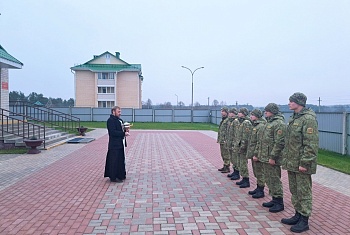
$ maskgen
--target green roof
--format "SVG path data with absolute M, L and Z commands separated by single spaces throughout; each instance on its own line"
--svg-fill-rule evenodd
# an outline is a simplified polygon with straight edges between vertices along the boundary
M 120 64 L 85 64 L 87 63 L 76 66 L 70 68 L 75 71 L 78 70 L 88 70 L 94 72 L 110 72 L 129 71 L 141 71 L 141 65 L 139 64 L 130 64 L 126 65 Z
M 120 59 L 119 54 L 121 53 L 117 52 L 119 57 L 117 57 L 114 55 L 107 51 L 98 56 L 94 56 L 94 58 L 83 64 L 78 65 L 73 67 L 71 67 L 71 70 L 77 71 L 78 70 L 86 70 L 94 72 L 109 72 L 130 71 L 136 71 L 141 72 L 141 64 L 130 64 Z M 126 63 L 124 64 L 96 64 L 90 63 L 93 61 L 105 55 L 105 54 L 109 54 L 111 56 L 116 58 L 120 61 Z
M 0 59 L 5 60 L 5 61 L 2 61 L 2 64 L 6 64 L 6 61 L 6 60 L 13 63 L 17 64 L 17 68 L 18 66 L 19 68 L 24 65 L 23 64 L 23 63 L 18 60 L 11 55 L 0 45 Z

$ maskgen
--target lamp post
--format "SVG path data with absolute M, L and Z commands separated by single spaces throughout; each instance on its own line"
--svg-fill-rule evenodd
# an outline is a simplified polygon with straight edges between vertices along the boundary
M 175 106 L 178 106 L 178 95 L 176 93 L 175 95 L 177 98 L 177 105 Z
M 186 69 L 190 71 L 191 72 L 192 80 L 192 92 L 191 107 L 191 122 L 193 122 L 193 77 L 195 72 L 200 69 L 201 69 L 205 68 L 203 67 L 196 68 L 192 73 L 192 70 L 184 66 L 181 66 L 181 67 Z

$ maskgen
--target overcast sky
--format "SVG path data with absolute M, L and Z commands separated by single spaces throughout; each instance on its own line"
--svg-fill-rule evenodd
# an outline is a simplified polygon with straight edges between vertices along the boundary
M 175 105 L 178 99 L 187 105 L 191 104 L 191 73 L 180 66 L 185 66 L 193 70 L 203 65 L 204 69 L 197 70 L 194 75 L 194 101 L 203 104 L 212 103 L 213 99 L 231 104 L 250 104 L 254 106 L 263 106 L 270 102 L 281 104 L 287 104 L 289 96 L 296 91 L 304 92 L 308 97 L 308 103 L 317 104 L 321 96 L 321 105 L 350 104 L 350 0 L 292 0 L 288 1 L 236 0 L 140 0 L 136 1 L 106 0 L 0 0 L 0 44 L 12 55 L 24 64 L 22 70 L 10 70 L 10 91 L 20 91 L 27 95 L 31 92 L 41 93 L 48 97 L 65 99 L 74 98 L 74 76 L 70 70 L 73 65 L 84 63 L 106 51 L 114 53 L 119 50 L 122 59 L 131 64 L 141 64 L 144 78 L 142 100 L 151 99 L 154 105 L 168 101 Z

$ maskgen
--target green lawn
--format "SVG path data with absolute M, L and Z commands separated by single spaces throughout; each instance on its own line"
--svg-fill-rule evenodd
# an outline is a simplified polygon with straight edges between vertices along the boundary
M 14 149 L 0 149 L 0 154 L 23 154 L 27 152 L 28 150 L 25 148 L 16 148 Z
M 350 156 L 348 155 L 343 155 L 329 151 L 323 150 L 320 149 L 318 153 L 318 164 L 347 174 L 350 174 Z

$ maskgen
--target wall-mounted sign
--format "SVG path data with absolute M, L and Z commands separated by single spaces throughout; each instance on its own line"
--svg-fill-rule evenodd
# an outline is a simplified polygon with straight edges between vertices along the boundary
M 8 90 L 8 82 L 2 82 L 2 89 L 4 90 Z

